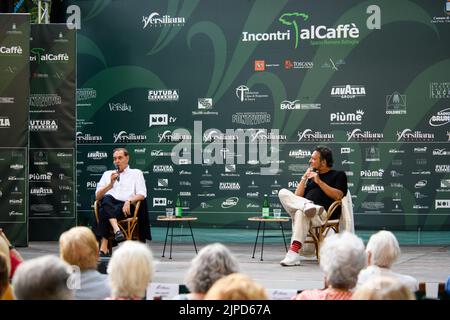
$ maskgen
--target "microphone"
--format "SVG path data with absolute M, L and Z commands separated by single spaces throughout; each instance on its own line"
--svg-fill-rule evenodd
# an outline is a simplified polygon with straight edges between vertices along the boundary
M 115 168 L 118 174 L 119 174 L 116 180 L 118 181 L 116 182 L 120 182 L 120 177 L 119 166 L 117 165 L 115 165 Z

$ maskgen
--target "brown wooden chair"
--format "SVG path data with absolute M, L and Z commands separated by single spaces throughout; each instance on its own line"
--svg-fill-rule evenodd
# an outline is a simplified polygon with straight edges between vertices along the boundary
M 330 231 L 332 229 L 335 233 L 339 233 L 339 224 L 340 220 L 338 219 L 330 220 L 330 218 L 336 209 L 341 206 L 342 208 L 342 200 L 338 200 L 334 202 L 329 208 L 327 212 L 327 216 L 325 222 L 320 226 L 312 226 L 309 231 L 307 239 L 304 243 L 310 243 L 314 244 L 318 263 L 320 263 L 320 248 L 323 241 Z
M 128 218 L 118 221 L 118 225 L 124 235 L 126 240 L 139 240 L 138 225 L 138 212 L 142 201 L 136 201 L 135 208 L 132 216 Z M 99 207 L 100 203 L 97 199 L 93 204 L 95 217 L 97 224 L 99 223 Z M 111 254 L 112 251 L 112 244 L 114 237 L 111 227 L 111 233 L 108 238 L 108 249 Z

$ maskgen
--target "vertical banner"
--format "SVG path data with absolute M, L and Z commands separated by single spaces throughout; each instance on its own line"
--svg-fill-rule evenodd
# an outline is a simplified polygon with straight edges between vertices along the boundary
M 28 119 L 29 73 L 29 53 L 30 19 L 29 14 L 0 14 L 0 226 L 15 245 L 26 246 L 28 242 L 27 211 L 27 171 Z
M 29 125 L 30 135 L 30 150 L 29 154 L 30 168 L 29 172 L 30 212 L 30 240 L 57 240 L 62 232 L 76 224 L 75 197 L 75 104 L 76 82 L 76 34 L 74 30 L 68 30 L 65 24 L 31 25 L 30 62 L 31 77 L 30 82 L 30 99 L 29 103 L 30 113 Z

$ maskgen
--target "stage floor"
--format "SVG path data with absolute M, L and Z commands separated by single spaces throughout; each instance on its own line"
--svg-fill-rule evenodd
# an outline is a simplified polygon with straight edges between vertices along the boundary
M 285 251 L 282 239 L 272 239 L 264 246 L 264 260 L 260 262 L 260 242 L 258 246 L 254 258 L 252 258 L 253 242 L 224 242 L 236 256 L 240 263 L 241 271 L 249 275 L 258 282 L 270 289 L 295 289 L 299 290 L 323 287 L 323 274 L 318 265 L 316 260 L 305 260 L 301 266 L 293 267 L 280 267 L 279 262 L 284 257 Z M 393 267 L 394 271 L 411 275 L 421 282 L 445 282 L 450 273 L 450 245 L 437 246 L 421 245 L 401 245 L 402 255 Z M 186 237 L 174 239 L 172 259 L 169 259 L 169 247 L 166 248 L 165 258 L 161 257 L 164 244 L 164 235 L 163 230 L 153 230 L 153 240 L 147 242 L 153 252 L 156 264 L 153 282 L 164 283 L 173 283 L 184 284 L 184 275 L 189 266 L 191 260 L 195 255 L 194 247 L 190 238 Z M 53 254 L 58 255 L 58 242 L 30 242 L 28 247 L 18 248 L 19 252 L 27 259 L 47 254 Z M 200 236 L 196 240 L 198 250 L 212 241 L 205 241 Z

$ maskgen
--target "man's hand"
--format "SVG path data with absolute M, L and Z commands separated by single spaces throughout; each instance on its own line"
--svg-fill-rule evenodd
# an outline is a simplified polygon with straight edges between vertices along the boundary
M 110 185 L 112 186 L 115 182 L 117 179 L 119 175 L 119 173 L 117 172 L 113 172 L 111 175 Z
M 127 200 L 124 204 L 123 208 L 122 209 L 123 212 L 126 217 L 130 216 L 131 215 L 130 212 L 130 203 L 131 205 L 130 201 Z

